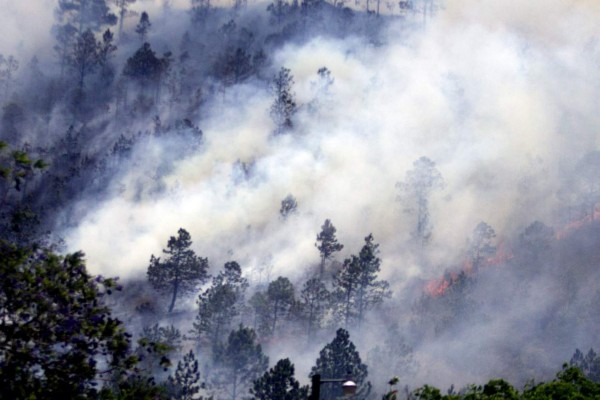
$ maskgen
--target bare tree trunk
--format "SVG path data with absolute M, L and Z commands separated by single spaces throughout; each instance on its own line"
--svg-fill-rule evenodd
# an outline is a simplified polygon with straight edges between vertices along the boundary
M 179 283 L 178 281 L 178 277 L 176 277 L 173 288 L 173 293 L 171 302 L 169 308 L 168 312 L 170 313 L 173 311 L 177 296 L 178 292 L 178 287 Z

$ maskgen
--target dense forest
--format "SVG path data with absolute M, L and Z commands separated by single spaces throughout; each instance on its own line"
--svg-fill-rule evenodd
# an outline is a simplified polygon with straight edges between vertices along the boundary
M 36 5 L 6 1 L 0 53 L 0 399 L 314 399 L 314 379 L 335 380 L 320 384 L 320 399 L 342 398 L 342 380 L 356 382 L 355 399 L 597 398 L 600 394 L 600 358 L 597 354 L 600 298 L 600 114 L 595 109 L 600 90 L 600 8 L 594 1 L 536 0 L 530 2 L 322 0 L 211 3 L 207 0 L 45 0 Z

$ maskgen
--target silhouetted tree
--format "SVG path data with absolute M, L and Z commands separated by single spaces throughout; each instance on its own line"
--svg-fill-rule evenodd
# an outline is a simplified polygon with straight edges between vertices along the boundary
M 587 354 L 585 355 L 577 348 L 570 361 L 570 365 L 574 366 L 580 369 L 585 375 L 589 379 L 595 382 L 600 383 L 600 358 L 591 347 Z
M 335 275 L 333 283 L 334 289 L 334 305 L 338 318 L 343 319 L 345 326 L 348 327 L 350 321 L 354 320 L 360 325 L 363 321 L 367 310 L 382 303 L 385 298 L 391 296 L 388 282 L 383 280 L 377 280 L 381 261 L 377 256 L 379 252 L 379 245 L 374 243 L 372 233 L 365 238 L 365 243 L 358 256 L 353 255 L 344 261 L 342 269 Z
M 294 377 L 294 365 L 287 358 L 278 361 L 276 365 L 268 371 L 261 377 L 253 382 L 253 386 L 250 390 L 253 399 L 258 400 L 306 400 L 308 393 L 308 386 L 301 387 L 299 383 Z
M 123 71 L 123 75 L 137 81 L 142 89 L 152 83 L 156 85 L 159 83 L 161 74 L 162 74 L 165 68 L 164 60 L 158 58 L 152 49 L 149 43 L 144 43 L 141 48 L 137 50 L 135 54 L 127 60 L 126 64 Z
M 294 93 L 292 92 L 293 78 L 289 69 L 282 67 L 278 73 L 271 82 L 270 89 L 275 98 L 270 108 L 270 114 L 271 118 L 275 124 L 275 129 L 274 134 L 277 135 L 282 134 L 293 127 L 292 117 L 296 113 L 297 107 L 294 98 Z
M 273 0 L 273 2 L 267 7 L 267 11 L 271 14 L 271 18 L 273 22 L 277 23 L 279 27 L 288 14 L 289 14 L 292 9 L 292 5 L 285 0 Z
M 285 220 L 286 219 L 291 215 L 295 213 L 296 213 L 297 207 L 297 202 L 294 196 L 290 194 L 287 197 L 282 200 L 281 204 L 280 213 L 281 217 Z
M 194 291 L 198 285 L 204 283 L 208 278 L 207 270 L 208 266 L 207 259 L 198 257 L 190 248 L 192 243 L 190 234 L 184 229 L 180 228 L 178 232 L 178 237 L 171 237 L 167 244 L 167 248 L 162 251 L 168 256 L 163 260 L 152 255 L 150 261 L 147 273 L 149 281 L 156 290 L 162 292 L 171 294 L 171 300 L 168 311 L 172 312 L 178 297 L 185 295 Z
M 88 29 L 81 34 L 77 39 L 70 59 L 70 64 L 77 73 L 79 90 L 83 90 L 85 77 L 90 73 L 94 71 L 98 65 L 98 55 L 99 45 L 93 32 Z
M 117 17 L 110 10 L 106 0 L 58 0 L 58 6 L 55 13 L 59 25 L 71 25 L 80 34 L 89 29 L 95 32 L 102 30 L 105 25 L 114 26 L 117 22 Z
M 429 240 L 432 230 L 430 219 L 429 204 L 429 199 L 432 192 L 443 188 L 444 182 L 440 172 L 435 167 L 435 163 L 426 157 L 421 157 L 413 163 L 413 169 L 406 173 L 405 181 L 397 183 L 396 186 L 400 192 L 398 200 L 403 202 L 406 211 L 412 214 L 416 214 L 417 221 L 413 236 L 419 241 L 419 245 L 422 246 Z
M 198 366 L 198 361 L 193 351 L 191 349 L 178 364 L 174 374 L 169 376 L 167 382 L 167 388 L 172 400 L 204 400 L 203 396 L 197 397 L 201 390 L 205 388 L 205 384 L 200 381 L 200 374 Z
M 11 85 L 14 81 L 15 77 L 14 75 L 19 68 L 19 63 L 15 57 L 11 55 L 6 57 L 0 53 L 0 82 L 4 88 L 4 97 L 7 98 L 10 94 L 10 89 Z
M 138 23 L 136 27 L 135 31 L 140 37 L 142 43 L 145 43 L 147 39 L 148 32 L 151 26 L 151 24 L 148 13 L 144 11 L 141 15 Z
M 321 281 L 320 279 L 315 277 L 308 280 L 304 285 L 300 295 L 301 308 L 303 316 L 307 324 L 307 335 L 310 339 L 316 330 L 320 329 L 324 318 L 327 311 L 331 296 L 325 285 Z
M 171 365 L 170 356 L 178 353 L 182 347 L 182 335 L 179 329 L 172 325 L 166 326 L 156 325 L 143 327 L 136 350 L 140 362 L 138 366 L 147 376 L 151 376 L 159 372 L 163 369 Z
M 256 312 L 260 331 L 264 334 L 269 335 L 275 335 L 278 325 L 281 321 L 289 316 L 291 310 L 295 303 L 294 291 L 294 287 L 287 277 L 279 277 L 268 285 L 266 293 L 259 294 L 255 294 L 252 300 L 252 304 Z
M 123 26 L 125 18 L 132 15 L 135 15 L 135 13 L 129 10 L 130 5 L 134 4 L 137 0 L 112 0 L 116 6 L 118 10 L 119 16 L 119 29 L 118 33 L 119 37 L 119 40 L 122 39 Z
M 191 0 L 192 8 L 192 22 L 198 25 L 200 25 L 204 23 L 209 15 L 211 10 L 210 0 Z
M 338 252 L 342 250 L 344 246 L 340 243 L 338 241 L 336 237 L 336 229 L 328 218 L 321 227 L 321 231 L 316 238 L 317 242 L 315 244 L 320 253 L 321 263 L 320 261 L 319 277 L 323 277 L 325 269 L 325 262 L 331 258 L 334 252 Z
M 323 379 L 352 379 L 358 386 L 356 396 L 357 399 L 363 399 L 367 397 L 371 390 L 371 383 L 366 381 L 368 373 L 368 369 L 366 365 L 362 363 L 359 353 L 355 346 L 349 338 L 349 333 L 345 330 L 341 328 L 337 330 L 335 339 L 321 350 L 315 366 L 312 367 L 309 377 L 319 373 Z M 334 385 L 330 384 L 321 386 L 321 399 L 326 400 L 333 400 L 341 397 L 342 391 L 341 385 Z
M 257 379 L 268 367 L 268 358 L 262 351 L 261 345 L 256 343 L 256 333 L 251 329 L 240 325 L 238 329 L 231 332 L 225 344 L 218 344 L 214 352 L 214 368 L 213 377 L 214 383 L 225 391 L 229 399 L 235 400 L 247 393 L 253 381 Z
M 491 226 L 484 222 L 480 222 L 474 230 L 469 243 L 468 253 L 474 269 L 475 270 L 482 266 L 487 259 L 495 254 L 496 248 L 491 241 L 497 236 L 494 230 Z
M 199 309 L 194 323 L 192 332 L 198 339 L 202 340 L 206 339 L 213 347 L 221 341 L 223 335 L 231 329 L 231 326 L 235 324 L 235 319 L 240 316 L 243 305 L 244 294 L 248 286 L 247 280 L 241 276 L 241 269 L 238 263 L 234 262 L 228 262 L 221 273 L 213 279 L 212 286 L 199 295 L 197 302 Z

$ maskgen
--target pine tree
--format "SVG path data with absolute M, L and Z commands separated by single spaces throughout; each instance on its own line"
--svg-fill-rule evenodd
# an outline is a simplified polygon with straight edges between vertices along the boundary
M 343 320 L 346 328 L 353 319 L 360 325 L 364 319 L 366 311 L 382 303 L 385 298 L 391 296 L 388 282 L 383 280 L 377 280 L 377 275 L 380 271 L 380 260 L 377 256 L 379 245 L 374 243 L 372 233 L 365 238 L 365 243 L 358 256 L 353 255 L 345 261 L 342 269 L 335 275 L 333 283 L 334 287 L 334 299 L 338 317 Z
M 249 390 L 255 400 L 306 400 L 308 393 L 308 386 L 301 387 L 299 383 L 294 377 L 294 366 L 287 357 L 278 361 L 276 365 L 267 372 L 261 377 L 253 382 L 253 387 Z
M 307 324 L 307 335 L 309 339 L 313 336 L 315 331 L 322 327 L 321 326 L 329 305 L 331 295 L 323 283 L 317 278 L 311 278 L 305 283 L 300 295 L 303 316 Z
M 190 234 L 184 229 L 180 228 L 178 232 L 178 238 L 172 237 L 168 240 L 167 249 L 162 250 L 168 257 L 164 260 L 151 256 L 150 263 L 147 273 L 148 278 L 152 286 L 158 291 L 171 294 L 171 300 L 168 311 L 172 312 L 178 297 L 193 292 L 197 286 L 204 283 L 208 278 L 207 270 L 208 268 L 208 263 L 207 259 L 198 257 L 190 248 L 192 243 Z
M 135 80 L 143 87 L 152 82 L 157 82 L 165 67 L 163 60 L 157 57 L 155 53 L 151 48 L 150 44 L 144 43 L 141 48 L 137 50 L 135 54 L 127 60 L 127 61 L 122 74 Z
M 134 4 L 137 0 L 112 0 L 117 7 L 119 14 L 119 32 L 118 30 L 119 40 L 123 39 L 122 38 L 123 26 L 125 18 L 132 15 L 135 15 L 135 13 L 129 10 L 129 5 Z
M 205 388 L 205 384 L 200 381 L 200 374 L 198 365 L 198 361 L 195 356 L 194 352 L 191 349 L 178 364 L 174 374 L 168 377 L 167 386 L 169 392 L 172 400 L 202 400 L 205 398 L 196 396 Z
M 237 262 L 229 262 L 225 264 L 224 269 L 217 277 L 213 278 L 212 286 L 199 295 L 197 302 L 199 309 L 194 323 L 192 332 L 197 339 L 208 341 L 213 347 L 220 342 L 222 335 L 230 330 L 231 326 L 235 324 L 235 319 L 240 315 L 243 305 L 244 295 L 248 285 L 247 280 L 241 276 L 241 268 Z
M 58 0 L 58 4 L 55 14 L 57 23 L 53 27 L 53 33 L 57 41 L 57 45 L 54 48 L 60 60 L 62 78 L 66 66 L 72 62 L 74 52 L 81 51 L 76 49 L 86 42 L 90 43 L 89 36 L 83 37 L 84 33 L 89 29 L 94 34 L 100 31 L 106 26 L 111 26 L 116 24 L 117 18 L 110 10 L 105 0 Z
M 580 369 L 584 374 L 587 378 L 594 382 L 600 382 L 600 358 L 592 348 L 591 348 L 585 356 L 578 348 L 576 350 L 570 361 L 570 365 L 574 366 Z
M 87 75 L 95 70 L 98 64 L 98 55 L 99 45 L 93 32 L 88 29 L 79 36 L 76 41 L 69 62 L 78 76 L 78 86 L 79 90 L 83 90 L 84 86 L 84 80 Z
M 144 11 L 141 15 L 140 18 L 139 22 L 136 27 L 135 31 L 140 37 L 142 43 L 145 43 L 147 39 L 148 32 L 151 26 L 151 24 L 148 13 Z
M 491 226 L 484 222 L 480 222 L 476 227 L 469 242 L 468 254 L 470 256 L 473 268 L 475 270 L 482 266 L 486 259 L 493 256 L 496 252 L 496 248 L 491 241 L 497 236 L 494 230 Z
M 139 369 L 143 370 L 144 374 L 150 376 L 170 366 L 171 362 L 169 356 L 180 351 L 182 346 L 182 336 L 180 331 L 174 325 L 162 326 L 156 324 L 152 326 L 145 326 L 138 340 L 138 345 L 136 352 L 140 360 Z
M 226 343 L 217 345 L 214 354 L 214 369 L 213 380 L 216 385 L 227 393 L 229 399 L 236 400 L 248 392 L 250 385 L 268 368 L 268 358 L 262 351 L 261 345 L 256 343 L 256 333 L 251 329 L 240 325 L 238 329 L 231 332 Z
M 272 80 L 270 88 L 275 98 L 270 110 L 270 115 L 275 125 L 274 135 L 282 134 L 293 127 L 292 117 L 297 112 L 297 106 L 294 99 L 294 94 L 292 91 L 292 86 L 294 82 L 293 77 L 289 69 L 282 67 L 276 76 Z
M 286 219 L 291 215 L 295 214 L 297 210 L 297 201 L 295 197 L 293 195 L 289 194 L 289 195 L 281 201 L 281 205 L 280 212 L 281 218 L 285 220 Z
M 64 25 L 72 25 L 77 31 L 80 34 L 89 29 L 95 32 L 101 31 L 105 25 L 111 26 L 117 24 L 117 17 L 111 12 L 105 0 L 58 0 L 58 6 L 55 13 L 59 24 Z
M 336 234 L 336 229 L 328 218 L 321 227 L 321 232 L 317 236 L 315 245 L 319 251 L 321 260 L 319 274 L 320 278 L 323 278 L 325 267 L 325 262 L 331 258 L 334 252 L 338 252 L 342 250 L 344 246 L 337 241 Z
M 429 203 L 429 199 L 433 191 L 442 189 L 444 186 L 444 181 L 441 174 L 435 167 L 436 164 L 427 157 L 421 157 L 413 163 L 413 169 L 406 173 L 405 181 L 397 183 L 396 186 L 400 192 L 397 198 L 398 201 L 402 201 L 405 208 L 405 212 L 412 214 L 416 214 L 416 224 L 415 229 L 412 234 L 421 248 L 427 243 L 431 236 L 432 232 L 432 225 L 430 220 Z
M 362 363 L 359 353 L 355 346 L 349 338 L 349 334 L 346 330 L 339 328 L 336 333 L 336 336 L 333 341 L 325 346 L 320 352 L 319 357 L 316 361 L 316 365 L 312 367 L 309 377 L 318 374 L 324 379 L 351 379 L 358 385 L 357 394 L 352 398 L 361 399 L 366 398 L 370 392 L 371 388 L 370 382 L 365 382 L 368 374 L 368 369 L 366 365 Z M 321 387 L 321 399 L 328 400 L 333 400 L 339 398 L 342 393 L 341 385 L 326 384 Z

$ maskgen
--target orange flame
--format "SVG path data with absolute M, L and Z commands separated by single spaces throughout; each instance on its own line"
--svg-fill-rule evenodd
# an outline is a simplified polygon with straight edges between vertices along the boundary
M 579 229 L 588 224 L 600 219 L 600 210 L 598 207 L 594 206 L 593 214 L 588 214 L 581 218 L 577 220 L 571 222 L 567 224 L 561 229 L 556 231 L 555 236 L 556 240 L 560 240 L 568 236 L 572 232 Z
M 458 273 L 455 272 L 451 273 L 446 273 L 444 277 L 430 280 L 425 285 L 424 292 L 433 297 L 439 297 L 444 295 L 448 289 L 457 279 Z M 588 214 L 581 218 L 568 223 L 555 233 L 555 239 L 560 240 L 584 226 L 600 219 L 600 207 L 594 206 L 593 214 Z M 513 258 L 514 254 L 506 248 L 504 241 L 500 240 L 498 244 L 496 253 L 491 257 L 487 258 L 481 267 L 496 266 L 500 265 Z M 473 266 L 472 260 L 467 259 L 462 262 L 462 272 L 471 275 L 475 272 Z
M 425 284 L 424 290 L 430 297 L 439 297 L 443 296 L 451 285 L 457 281 L 459 273 L 454 272 L 447 273 L 441 278 L 432 279 Z M 504 241 L 500 240 L 497 246 L 495 254 L 491 257 L 487 258 L 482 265 L 478 266 L 481 268 L 484 267 L 501 265 L 515 256 L 511 251 L 507 249 Z M 462 271 L 468 275 L 471 275 L 475 273 L 472 260 L 467 259 L 462 262 Z

